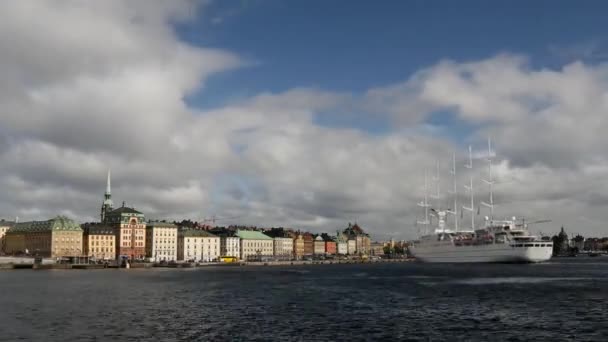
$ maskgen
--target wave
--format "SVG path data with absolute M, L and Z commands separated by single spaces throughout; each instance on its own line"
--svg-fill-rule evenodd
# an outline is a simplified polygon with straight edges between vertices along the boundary
M 449 282 L 454 284 L 471 285 L 483 285 L 506 284 L 532 284 L 552 282 L 577 281 L 592 280 L 596 278 L 572 277 L 497 277 L 495 278 L 473 278 L 456 280 Z

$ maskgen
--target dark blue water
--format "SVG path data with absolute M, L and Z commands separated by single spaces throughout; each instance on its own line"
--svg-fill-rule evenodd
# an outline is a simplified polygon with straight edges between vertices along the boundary
M 201 269 L 108 270 L 88 271 L 0 271 L 0 341 L 144 341 L 285 340 L 308 341 L 351 340 L 437 341 L 482 340 L 608 341 L 608 258 L 567 259 L 539 265 L 484 265 L 394 264 L 273 267 L 220 267 Z

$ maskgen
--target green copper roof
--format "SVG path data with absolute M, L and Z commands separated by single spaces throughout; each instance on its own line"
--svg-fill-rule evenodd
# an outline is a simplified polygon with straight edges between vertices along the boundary
M 204 230 L 194 229 L 185 229 L 179 231 L 179 234 L 185 237 L 218 237 Z
M 17 223 L 14 227 L 10 228 L 7 233 L 41 232 L 62 231 L 82 231 L 80 225 L 74 221 L 64 216 L 58 216 L 54 218 L 46 221 L 34 221 Z
M 238 230 L 235 235 L 242 239 L 247 240 L 273 240 L 270 237 L 258 231 Z
M 109 214 L 115 215 L 116 214 L 142 214 L 142 213 L 132 208 L 126 207 L 119 207 L 119 208 L 112 210 Z
M 146 226 L 148 227 L 146 228 L 154 228 L 152 227 L 161 228 L 176 228 L 178 227 L 174 224 L 169 222 L 158 222 L 154 221 L 156 222 L 147 222 Z

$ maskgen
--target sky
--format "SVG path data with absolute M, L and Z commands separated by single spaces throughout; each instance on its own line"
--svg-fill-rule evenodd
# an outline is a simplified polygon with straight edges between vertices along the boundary
M 458 207 L 470 199 L 463 185 L 473 176 L 476 200 L 487 200 L 487 138 L 492 138 L 495 218 L 519 216 L 529 221 L 548 219 L 552 222 L 531 226 L 533 233 L 554 234 L 563 225 L 568 233 L 607 237 L 608 159 L 604 148 L 608 142 L 608 25 L 604 18 L 608 5 L 601 1 L 517 1 L 501 3 L 481 1 L 280 1 L 276 0 L 208 1 L 106 1 L 100 2 L 11 0 L 0 2 L 0 11 L 7 14 L 0 23 L 0 194 L 0 218 L 38 221 L 62 213 L 83 222 L 98 220 L 108 168 L 112 170 L 112 195 L 116 207 L 124 201 L 151 219 L 201 219 L 216 215 L 220 225 L 239 224 L 288 227 L 316 232 L 332 232 L 356 221 L 376 239 L 410 239 L 416 237 L 425 172 L 438 178 L 439 198 L 431 203 L 438 208 L 453 208 L 451 161 L 456 154 Z M 473 146 L 473 170 L 464 169 L 469 144 Z M 489 213 L 482 207 L 478 220 Z

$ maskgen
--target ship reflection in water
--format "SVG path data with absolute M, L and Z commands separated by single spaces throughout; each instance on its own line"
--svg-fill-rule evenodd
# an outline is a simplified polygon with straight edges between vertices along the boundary
M 543 340 L 553 341 L 564 340 L 605 341 L 605 323 L 608 319 L 605 304 L 608 300 L 608 258 L 557 258 L 547 263 L 523 265 L 501 264 L 482 264 L 454 267 L 449 264 L 403 263 L 278 267 L 211 267 L 203 269 L 105 270 L 79 271 L 0 271 L 0 341 L 71 341 L 260 340 L 422 340 L 510 340 L 514 341 Z

